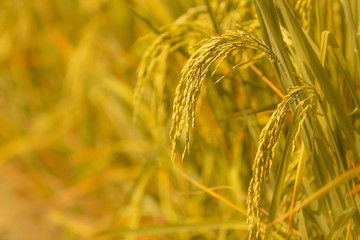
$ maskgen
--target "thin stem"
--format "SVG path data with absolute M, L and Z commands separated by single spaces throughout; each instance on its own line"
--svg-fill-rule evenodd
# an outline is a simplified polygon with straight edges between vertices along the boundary
M 134 6 L 128 5 L 129 11 L 130 9 L 132 13 L 138 18 L 146 24 L 151 30 L 157 34 L 161 34 L 161 31 L 157 28 L 147 19 L 138 13 L 133 7 Z
M 214 15 L 211 8 L 209 1 L 210 0 L 204 0 L 209 14 L 213 25 L 214 29 L 217 34 L 221 34 L 220 28 L 219 28 Z
M 270 80 L 258 69 L 253 65 L 250 65 L 250 68 L 265 82 L 278 96 L 282 99 L 284 99 L 284 95 Z

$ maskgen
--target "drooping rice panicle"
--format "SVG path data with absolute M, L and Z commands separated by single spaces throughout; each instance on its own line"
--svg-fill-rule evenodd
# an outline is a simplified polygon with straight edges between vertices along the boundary
M 193 127 L 195 122 L 195 110 L 201 87 L 204 80 L 212 65 L 217 61 L 221 62 L 231 53 L 243 49 L 253 49 L 267 53 L 272 58 L 272 51 L 263 42 L 253 35 L 244 31 L 229 31 L 221 35 L 212 37 L 201 46 L 190 58 L 182 71 L 182 76 L 176 90 L 176 94 L 173 106 L 173 112 L 172 127 L 170 133 L 170 137 L 172 149 L 172 160 L 175 161 L 175 156 L 176 142 L 185 128 L 186 132 L 186 140 L 185 147 L 182 158 L 184 158 L 184 154 L 189 151 L 189 134 L 190 126 Z
M 252 168 L 253 172 L 248 191 L 247 208 L 248 206 L 248 218 L 247 220 L 249 224 L 250 238 L 252 237 L 252 233 L 255 227 L 257 239 L 260 233 L 260 220 L 261 216 L 260 207 L 260 202 L 263 182 L 267 181 L 274 157 L 276 147 L 279 141 L 281 131 L 286 115 L 290 108 L 290 106 L 296 99 L 299 93 L 305 89 L 305 87 L 299 86 L 291 88 L 283 100 L 277 107 L 270 119 L 261 132 L 259 139 L 259 144 Z M 301 115 L 301 116 L 305 116 L 306 111 L 305 107 Z M 255 225 L 255 219 L 257 219 L 257 224 Z M 303 119 L 299 122 L 303 123 Z

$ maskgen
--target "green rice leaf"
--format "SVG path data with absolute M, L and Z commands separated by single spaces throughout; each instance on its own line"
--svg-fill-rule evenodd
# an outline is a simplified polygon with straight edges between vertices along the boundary
M 356 211 L 358 209 L 354 208 L 349 208 L 343 212 L 337 220 L 333 227 L 330 231 L 326 238 L 326 240 L 332 240 L 339 239 L 340 236 L 346 227 L 349 221 L 349 220 Z

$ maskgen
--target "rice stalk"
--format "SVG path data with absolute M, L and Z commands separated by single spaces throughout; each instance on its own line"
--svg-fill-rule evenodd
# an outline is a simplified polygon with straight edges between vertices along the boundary
M 250 235 L 249 235 L 251 239 L 253 231 L 256 227 L 256 238 L 258 238 L 260 233 L 260 220 L 261 216 L 260 205 L 261 192 L 263 183 L 267 180 L 271 168 L 275 153 L 275 150 L 280 138 L 280 133 L 286 117 L 287 113 L 290 109 L 291 104 L 297 99 L 297 95 L 309 87 L 298 86 L 289 89 L 289 93 L 285 97 L 282 102 L 278 105 L 275 111 L 272 115 L 270 119 L 261 132 L 259 139 L 259 143 L 252 169 L 253 173 L 250 183 L 248 191 L 247 207 L 248 207 L 248 220 Z M 309 105 L 303 109 L 300 115 L 301 119 L 298 124 L 298 130 L 305 119 L 306 114 Z M 299 103 L 298 107 L 303 107 L 304 101 Z M 255 219 L 257 219 L 257 223 L 255 227 Z

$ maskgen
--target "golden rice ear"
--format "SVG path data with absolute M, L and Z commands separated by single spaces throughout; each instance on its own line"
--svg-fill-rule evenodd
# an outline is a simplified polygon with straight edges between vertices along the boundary
M 248 206 L 248 217 L 247 221 L 249 224 L 250 238 L 254 229 L 256 230 L 256 238 L 258 238 L 260 233 L 260 220 L 261 216 L 260 207 L 260 202 L 263 182 L 267 181 L 275 154 L 275 150 L 280 138 L 280 134 L 286 115 L 289 110 L 290 106 L 297 98 L 299 94 L 306 89 L 306 87 L 300 86 L 291 88 L 288 93 L 272 115 L 270 119 L 261 132 L 257 151 L 252 168 L 253 172 L 248 191 L 247 208 Z M 299 123 L 298 130 L 305 119 L 306 113 L 310 105 L 306 105 L 300 115 L 302 120 Z M 300 102 L 299 107 L 303 106 L 305 102 Z M 255 219 L 257 219 L 257 223 L 255 228 Z
M 267 53 L 270 57 L 274 57 L 269 47 L 255 36 L 247 32 L 241 31 L 229 31 L 222 35 L 215 36 L 204 42 L 190 58 L 182 71 L 182 76 L 176 90 L 176 94 L 173 106 L 173 110 L 172 127 L 170 133 L 170 137 L 172 149 L 171 159 L 174 163 L 176 156 L 176 142 L 185 127 L 186 135 L 186 139 L 183 157 L 185 152 L 189 151 L 189 134 L 190 126 L 193 127 L 195 122 L 195 111 L 196 105 L 202 84 L 212 65 L 217 61 L 222 62 L 231 53 L 243 49 L 252 49 Z

